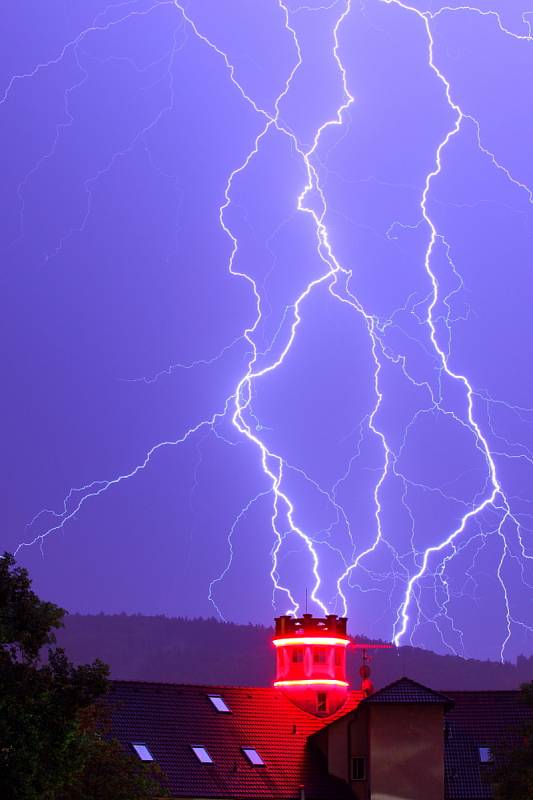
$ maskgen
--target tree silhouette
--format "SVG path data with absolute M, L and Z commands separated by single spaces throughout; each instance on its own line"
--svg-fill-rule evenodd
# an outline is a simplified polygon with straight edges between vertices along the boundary
M 43 601 L 32 591 L 30 578 L 26 570 L 17 566 L 14 557 L 6 553 L 0 560 L 0 796 L 5 800 L 133 800 L 164 795 L 164 791 L 151 770 L 106 737 L 102 722 L 104 709 L 94 704 L 106 695 L 108 667 L 99 660 L 87 665 L 74 666 L 61 648 L 55 647 L 55 631 L 61 627 L 65 611 L 54 604 Z M 48 647 L 46 657 L 42 658 L 42 649 Z

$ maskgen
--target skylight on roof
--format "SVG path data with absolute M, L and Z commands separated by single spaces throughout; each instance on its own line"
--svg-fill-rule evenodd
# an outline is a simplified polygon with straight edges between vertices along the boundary
M 132 743 L 131 744 L 137 754 L 142 761 L 152 761 L 154 760 L 153 756 L 147 746 L 143 743 Z
M 493 760 L 491 748 L 486 746 L 482 746 L 478 748 L 479 752 L 479 759 L 481 763 L 491 763 Z
M 231 713 L 231 709 L 227 705 L 222 696 L 214 694 L 208 694 L 209 699 L 217 711 L 223 713 Z
M 201 746 L 191 746 L 193 751 L 198 759 L 202 764 L 210 764 L 214 763 L 211 757 L 205 747 Z
M 243 747 L 242 750 L 245 755 L 251 764 L 258 766 L 263 766 L 264 762 L 258 752 L 254 748 Z

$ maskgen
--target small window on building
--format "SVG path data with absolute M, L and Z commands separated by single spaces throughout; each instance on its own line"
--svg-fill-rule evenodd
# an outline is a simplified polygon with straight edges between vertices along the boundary
M 304 653 L 302 648 L 294 648 L 292 652 L 292 662 L 295 663 L 302 663 L 304 659 Z
M 335 655 L 334 660 L 335 666 L 340 666 L 341 664 L 341 654 L 339 650 L 337 648 L 335 651 Z
M 323 649 L 318 649 L 320 650 L 315 650 L 313 654 L 313 660 L 314 664 L 325 664 L 326 662 L 327 655 L 325 650 Z
M 327 713 L 327 692 L 317 692 L 317 711 L 320 712 Z
M 246 756 L 250 763 L 256 766 L 264 766 L 264 762 L 258 752 L 253 748 L 243 747 L 242 750 L 245 756 Z
M 351 762 L 351 779 L 354 781 L 362 781 L 366 780 L 366 757 L 352 757 Z
M 208 697 L 212 704 L 218 712 L 225 713 L 231 713 L 231 709 L 227 705 L 222 696 L 213 694 L 209 694 Z
M 132 743 L 131 744 L 138 756 L 142 761 L 152 761 L 154 760 L 153 756 L 147 746 L 143 743 Z
M 492 763 L 493 759 L 492 755 L 491 748 L 486 746 L 481 746 L 478 748 L 479 752 L 479 759 L 480 763 Z
M 191 746 L 194 753 L 199 761 L 203 764 L 212 764 L 213 760 L 204 746 Z

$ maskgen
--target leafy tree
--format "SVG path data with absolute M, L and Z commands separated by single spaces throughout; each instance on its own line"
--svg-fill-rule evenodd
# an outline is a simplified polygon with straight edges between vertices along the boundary
M 31 581 L 26 570 L 17 566 L 14 557 L 6 553 L 0 560 L 0 796 L 5 800 L 133 800 L 164 795 L 163 791 L 153 772 L 104 735 L 101 705 L 93 705 L 104 697 L 108 687 L 108 667 L 98 660 L 89 665 L 73 666 L 61 648 L 55 647 L 54 631 L 61 627 L 65 611 L 52 603 L 42 601 L 31 589 Z M 47 660 L 41 659 L 41 652 L 48 645 Z
M 525 683 L 521 687 L 524 702 L 531 710 L 532 719 L 521 729 L 519 742 L 512 744 L 503 744 L 494 750 L 495 768 L 491 777 L 495 787 L 495 800 L 533 800 L 533 683 Z
M 118 742 L 102 735 L 109 728 L 108 708 L 101 706 L 97 707 L 93 706 L 83 712 L 80 717 L 80 731 L 84 738 L 84 767 L 77 775 L 65 796 L 60 800 L 145 800 L 166 797 L 168 793 L 163 786 L 162 774 L 158 766 L 141 762 L 137 757 L 126 752 Z

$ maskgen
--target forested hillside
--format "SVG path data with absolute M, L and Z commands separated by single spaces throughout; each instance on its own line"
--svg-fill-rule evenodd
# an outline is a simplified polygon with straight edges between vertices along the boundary
M 274 674 L 274 652 L 271 644 L 272 630 L 259 626 L 224 623 L 211 619 L 190 619 L 128 615 L 72 615 L 66 617 L 66 626 L 58 635 L 59 642 L 75 662 L 86 663 L 98 656 L 111 666 L 111 677 L 126 679 L 240 685 L 270 685 Z M 450 655 L 445 656 L 417 648 L 403 647 L 398 649 L 375 651 L 372 667 L 374 683 L 379 687 L 404 675 L 437 689 L 512 689 L 533 678 L 533 658 L 519 658 L 517 665 L 464 659 Z M 356 650 L 348 655 L 350 682 L 357 686 L 360 655 Z

